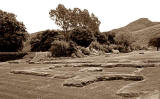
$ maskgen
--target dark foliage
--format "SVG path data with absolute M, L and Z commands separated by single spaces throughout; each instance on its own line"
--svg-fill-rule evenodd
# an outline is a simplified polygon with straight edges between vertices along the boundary
M 107 52 L 105 53 L 109 52 L 109 48 L 108 45 L 102 44 L 98 43 L 100 42 L 94 41 L 90 44 L 89 48 L 92 49 L 94 49 L 98 51 Z
M 132 42 L 133 44 L 134 40 L 131 34 L 132 33 L 126 32 L 123 33 L 123 32 L 119 33 L 116 34 L 114 39 L 116 44 L 117 44 L 118 47 L 117 47 L 120 52 L 130 52 L 131 50 Z
M 76 52 L 76 48 L 74 43 L 72 42 L 68 42 L 64 41 L 60 40 L 62 41 L 56 40 L 52 43 L 52 45 L 50 51 L 52 52 L 52 56 L 59 57 L 69 57 L 74 53 Z
M 103 33 L 107 38 L 107 44 L 115 44 L 115 40 L 114 37 L 115 39 L 115 34 L 117 33 L 110 31 L 108 32 L 103 32 Z
M 88 29 L 77 28 L 75 29 L 72 31 L 71 30 L 71 34 L 70 39 L 75 42 L 77 42 L 75 43 L 83 47 L 88 47 L 93 40 L 95 40 L 95 39 L 94 35 L 92 31 Z
M 31 42 L 31 51 L 48 51 L 51 47 L 53 41 L 58 40 L 63 40 L 64 38 L 64 37 L 60 32 L 62 31 L 49 30 L 45 30 L 47 31 L 43 31 L 37 34 L 36 37 L 32 38 L 30 44 Z
M 26 29 L 23 23 L 18 21 L 16 18 L 15 14 L 11 13 L 3 12 L 5 11 L 0 10 L 0 52 L 12 52 L 21 51 L 23 48 L 23 42 L 27 39 L 27 35 L 29 34 L 26 33 Z
M 27 56 L 27 53 L 17 52 L 1 52 L 0 55 L 0 62 L 9 61 L 7 60 L 12 60 L 19 59 L 25 56 L 26 54 Z
M 160 46 L 160 36 L 156 36 L 158 37 L 155 37 L 151 39 L 150 40 L 148 44 L 150 46 L 158 47 L 157 48 L 157 52 L 159 50 Z
M 87 9 L 82 10 L 78 8 L 71 9 L 67 9 L 64 5 L 61 4 L 60 3 L 56 9 L 52 9 L 49 13 L 50 14 L 50 18 L 54 21 L 55 21 L 55 23 L 63 29 L 65 38 L 68 40 L 67 35 L 68 35 L 68 31 L 78 28 L 87 28 L 93 31 L 99 31 L 99 26 L 101 22 L 98 19 L 93 13 L 91 14 L 89 13 Z
M 108 42 L 108 37 L 105 33 L 97 32 L 95 33 L 94 34 L 94 35 L 97 41 L 102 44 L 108 44 L 109 40 Z

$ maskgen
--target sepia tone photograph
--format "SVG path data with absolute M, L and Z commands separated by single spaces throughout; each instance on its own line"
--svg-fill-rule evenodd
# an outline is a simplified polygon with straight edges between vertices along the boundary
M 160 99 L 160 13 L 160 1 L 156 0 L 1 0 L 0 7 L 0 99 Z

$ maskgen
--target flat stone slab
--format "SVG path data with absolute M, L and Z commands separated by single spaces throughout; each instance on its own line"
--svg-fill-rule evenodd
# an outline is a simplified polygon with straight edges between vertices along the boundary
M 156 63 L 157 64 L 153 63 L 83 63 L 79 64 L 62 64 L 64 65 L 60 64 L 56 64 L 58 67 L 58 65 L 64 67 L 97 67 L 108 68 L 123 67 L 139 68 L 154 67 L 159 66 L 160 64 Z
M 71 78 L 75 76 L 75 74 L 64 73 L 62 74 L 56 74 L 55 73 L 54 78 L 62 79 L 66 79 Z
M 126 67 L 139 68 L 153 67 L 155 67 L 160 64 L 156 64 L 142 63 L 106 63 L 108 64 L 103 64 L 102 67 L 108 68 L 121 67 Z
M 83 72 L 99 72 L 103 71 L 103 68 L 99 67 L 89 67 L 81 69 L 78 71 Z
M 92 61 L 43 61 L 43 64 L 66 64 L 79 63 L 92 63 Z
M 41 62 L 31 61 L 27 62 L 30 64 L 41 64 Z
M 78 87 L 82 87 L 95 82 L 103 81 L 118 80 L 125 80 L 136 81 L 140 81 L 144 79 L 143 76 L 136 76 L 132 74 L 101 74 L 97 75 L 96 73 L 96 75 L 92 74 L 88 75 L 82 74 L 83 75 L 79 75 L 72 78 L 66 80 L 63 84 L 63 86 L 67 86 Z
M 81 76 L 75 76 L 75 77 L 68 79 L 63 83 L 63 86 L 67 86 L 78 87 L 82 87 L 87 85 L 91 83 L 93 83 L 97 81 L 96 77 L 90 76 L 83 77 Z
M 160 74 L 159 70 L 160 72 L 160 68 L 158 67 L 154 68 L 145 68 L 142 72 L 141 70 L 141 74 L 145 76 L 146 79 L 142 81 L 138 82 L 134 82 L 127 85 L 123 87 L 118 91 L 117 90 L 117 95 L 119 95 L 123 97 L 137 97 L 142 96 L 147 93 L 151 93 L 156 91 L 155 90 L 159 91 L 160 89 L 159 85 L 160 85 L 159 81 L 160 82 L 159 76 Z M 158 98 L 148 98 L 144 97 L 146 98 L 136 98 L 139 99 L 160 99 Z M 152 91 L 150 92 L 147 91 Z
M 11 73 L 16 74 L 22 74 L 29 75 L 42 76 L 50 76 L 50 74 L 46 72 L 42 72 L 31 70 L 15 70 L 11 71 Z

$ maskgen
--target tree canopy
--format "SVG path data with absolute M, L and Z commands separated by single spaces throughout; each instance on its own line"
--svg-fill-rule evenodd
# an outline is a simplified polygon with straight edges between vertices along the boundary
M 54 42 L 56 40 L 63 40 L 64 38 L 64 36 L 59 34 L 62 34 L 60 32 L 62 31 L 48 30 L 44 30 L 46 31 L 42 31 L 38 32 L 36 36 L 32 38 L 30 43 L 31 45 L 31 51 L 48 51 L 50 48 L 52 44 L 52 42 Z
M 55 9 L 50 10 L 49 15 L 50 13 L 50 18 L 55 21 L 55 23 L 59 26 L 66 32 L 63 33 L 65 33 L 70 30 L 72 30 L 76 28 L 87 28 L 93 31 L 99 31 L 99 26 L 101 22 L 98 19 L 93 13 L 91 15 L 86 9 L 82 10 L 78 8 L 71 9 L 67 9 L 64 5 L 60 4 L 59 4 L 57 8 Z
M 27 34 L 26 29 L 23 23 L 18 21 L 16 18 L 16 15 L 12 13 L 10 13 L 0 10 L 0 52 L 13 52 L 22 50 L 23 46 L 23 40 L 24 42 L 27 38 Z

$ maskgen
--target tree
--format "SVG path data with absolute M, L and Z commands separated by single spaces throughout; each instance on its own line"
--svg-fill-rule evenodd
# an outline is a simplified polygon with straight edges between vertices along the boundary
M 10 13 L 0 10 L 0 52 L 14 52 L 22 50 L 23 46 L 23 42 L 27 39 L 27 35 L 28 35 L 26 31 L 26 29 L 23 23 L 18 21 L 16 18 L 16 15 L 12 13 Z
M 126 46 L 127 48 L 133 41 L 132 37 L 130 33 L 118 33 L 114 36 L 116 37 L 114 38 L 116 43 L 122 45 Z
M 61 35 L 59 34 L 61 34 L 60 31 L 50 30 L 46 30 L 44 31 L 38 32 L 36 36 L 32 38 L 31 39 L 31 43 L 30 41 L 31 47 L 31 51 L 48 51 L 50 48 L 52 44 L 52 42 L 54 42 L 56 40 L 62 40 L 65 38 Z
M 66 9 L 64 5 L 60 4 L 59 4 L 57 8 L 54 10 L 52 10 L 48 13 L 50 14 L 50 18 L 55 21 L 56 24 L 62 28 L 65 32 L 66 33 L 69 29 L 71 26 L 70 22 L 71 18 L 70 16 L 71 12 L 70 8 L 69 10 Z
M 94 42 L 95 38 L 93 32 L 88 29 L 77 28 L 75 29 L 72 31 L 71 30 L 71 34 L 70 39 L 75 42 L 77 43 L 75 44 L 77 44 L 84 47 L 88 47 L 93 40 Z
M 120 32 L 116 34 L 114 39 L 116 44 L 119 45 L 119 50 L 122 52 L 126 52 L 130 51 L 131 44 L 135 41 L 134 40 L 131 34 L 132 33 L 126 32 Z
M 89 28 L 91 30 L 95 32 L 98 32 L 99 31 L 99 27 L 100 23 L 101 23 L 98 19 L 93 13 L 91 14 L 90 15 L 87 9 L 82 10 L 78 8 L 74 8 L 72 11 L 71 17 L 72 19 L 71 20 L 72 28 L 80 28 L 78 27 L 83 28 Z
M 160 44 L 160 37 L 158 36 L 159 37 L 155 37 L 151 39 L 150 40 L 148 44 L 150 46 L 158 47 L 157 48 L 157 52 L 159 50 Z
M 78 8 L 74 8 L 73 10 L 65 8 L 65 6 L 61 4 L 59 4 L 57 8 L 54 10 L 55 9 L 50 10 L 49 15 L 50 13 L 50 18 L 55 21 L 55 23 L 63 29 L 66 37 L 68 37 L 67 34 L 68 31 L 71 30 L 78 28 L 83 28 L 81 29 L 85 28 L 85 29 L 87 28 L 91 30 L 92 31 L 99 31 L 99 26 L 101 22 L 99 21 L 97 17 L 93 14 L 90 15 L 88 11 L 89 10 L 83 9 L 85 10 L 82 10 Z

